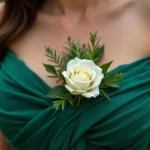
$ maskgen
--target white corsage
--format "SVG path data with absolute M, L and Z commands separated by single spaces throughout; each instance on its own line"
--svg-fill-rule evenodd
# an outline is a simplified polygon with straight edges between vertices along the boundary
M 62 81 L 64 81 L 64 85 L 53 87 L 47 95 L 48 98 L 54 99 L 53 104 L 53 108 L 58 109 L 61 105 L 61 107 L 63 111 L 67 102 L 73 105 L 76 103 L 78 108 L 83 98 L 95 98 L 99 96 L 104 96 L 108 99 L 110 100 L 109 96 L 107 95 L 106 90 L 108 88 L 117 88 L 119 87 L 118 82 L 122 79 L 123 75 L 123 73 L 117 73 L 111 76 L 107 74 L 107 71 L 110 66 L 112 62 L 112 61 L 102 65 L 101 66 L 97 65 L 102 58 L 104 53 L 104 46 L 99 46 L 100 38 L 97 37 L 97 32 L 93 34 L 91 32 L 90 37 L 90 41 L 91 43 L 87 45 L 83 44 L 81 46 L 79 42 L 76 42 L 69 37 L 68 38 L 68 47 L 64 48 L 69 51 L 67 52 L 69 53 L 64 53 L 63 57 L 61 59 L 60 55 L 57 55 L 56 50 L 52 50 L 50 47 L 46 47 L 46 56 L 47 56 L 49 61 L 50 61 L 57 65 L 52 66 L 48 64 L 44 64 L 45 69 L 51 74 L 50 78 L 58 78 L 57 82 Z

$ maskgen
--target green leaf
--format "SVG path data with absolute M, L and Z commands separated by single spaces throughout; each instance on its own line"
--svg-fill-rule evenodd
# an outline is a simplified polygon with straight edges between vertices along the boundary
M 108 87 L 115 88 L 119 88 L 120 87 L 117 83 L 113 83 L 108 85 L 110 86 Z
M 58 109 L 61 105 L 61 107 L 63 111 L 65 107 L 65 101 L 67 100 L 58 100 L 51 103 L 53 103 L 53 107 L 55 110 L 59 110 Z
M 57 110 L 60 106 L 63 111 L 64 109 L 67 101 L 68 102 L 72 105 L 73 105 L 73 98 L 71 94 L 72 93 L 67 93 L 63 94 L 59 96 L 57 96 L 57 99 L 59 100 L 57 100 L 51 103 L 53 103 L 53 108 Z
M 73 100 L 68 98 L 68 102 L 73 106 Z
M 69 35 L 68 37 L 68 41 L 70 44 L 71 40 L 71 37 Z
M 97 63 L 103 58 L 104 54 L 104 45 L 100 46 L 98 44 L 98 47 L 94 48 L 94 58 L 92 59 L 98 59 L 94 62 Z
M 110 62 L 109 62 L 105 64 L 104 64 L 101 66 L 99 67 L 102 68 L 102 73 L 105 74 L 106 74 L 109 68 L 113 61 L 112 61 Z
M 100 83 L 100 88 L 104 89 L 105 88 L 117 88 L 120 86 L 118 84 L 120 80 L 122 80 L 124 74 L 121 72 L 122 73 L 114 74 L 113 76 L 109 74 L 107 74 L 104 76 L 104 80 L 103 78 L 101 85 Z
M 62 106 L 62 110 L 64 110 L 65 106 L 65 102 L 63 100 Z
M 56 76 L 46 76 L 49 78 L 59 78 Z
M 103 97 L 104 95 L 110 102 L 110 98 L 109 97 L 103 89 L 100 89 L 100 93 Z
M 46 97 L 54 99 L 57 99 L 58 97 L 59 96 L 67 93 L 68 92 L 66 88 L 64 87 L 66 86 L 57 86 L 53 88 L 52 88 L 50 92 L 48 93 Z
M 104 45 L 100 46 L 100 38 L 98 38 L 97 33 L 96 31 L 93 35 L 93 33 L 90 33 L 90 45 L 89 43 L 86 50 L 85 48 L 85 54 L 83 55 L 85 59 L 88 58 L 86 59 L 91 60 L 95 63 L 98 63 L 102 58 L 104 54 Z
M 59 110 L 58 109 L 60 105 L 61 104 L 57 102 L 59 101 L 55 101 L 51 103 L 53 103 L 53 107 L 55 110 Z
M 47 72 L 51 73 L 52 74 L 57 75 L 57 71 L 56 71 L 55 67 L 47 64 L 43 64 Z
M 60 56 L 59 54 L 58 56 L 56 50 L 54 50 L 49 47 L 45 47 L 46 50 L 45 51 L 46 54 L 44 55 L 47 56 L 49 61 L 53 62 L 55 65 L 53 66 L 57 66 L 57 69 L 58 67 L 61 71 L 65 71 L 63 69 L 63 61 L 61 57 Z

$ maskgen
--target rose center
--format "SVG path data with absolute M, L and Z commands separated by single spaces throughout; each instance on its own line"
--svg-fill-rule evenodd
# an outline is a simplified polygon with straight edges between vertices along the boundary
M 83 69 L 79 69 L 75 71 L 74 70 L 74 75 L 73 79 L 76 80 L 84 82 L 86 82 L 90 80 L 91 80 L 92 77 L 91 76 L 87 70 Z M 72 75 L 71 78 L 72 80 Z

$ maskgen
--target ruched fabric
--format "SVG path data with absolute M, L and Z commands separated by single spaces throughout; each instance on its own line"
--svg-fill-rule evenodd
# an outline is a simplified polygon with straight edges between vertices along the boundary
M 4 60 L 1 64 L 0 73 L 0 129 L 6 137 L 11 146 L 12 150 L 145 150 L 150 140 L 150 56 L 141 59 L 129 64 L 121 65 L 108 73 L 112 74 L 118 71 L 125 73 L 123 80 L 119 82 L 120 88 L 118 89 L 109 89 L 107 92 L 111 99 L 109 102 L 105 97 L 101 97 L 84 100 L 78 109 L 75 108 L 67 104 L 64 111 L 58 110 L 57 111 L 52 108 L 52 100 L 45 97 L 45 96 L 51 89 L 39 76 L 27 67 L 25 63 L 16 57 L 12 52 L 8 51 Z

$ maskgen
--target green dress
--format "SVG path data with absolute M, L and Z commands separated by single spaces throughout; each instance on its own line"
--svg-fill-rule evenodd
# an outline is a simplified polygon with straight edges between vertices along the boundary
M 88 99 L 82 103 L 78 109 L 75 108 L 70 105 L 66 106 L 64 111 L 58 110 L 57 111 L 52 108 L 52 100 L 45 97 L 45 96 L 51 89 L 38 75 L 28 68 L 24 62 L 19 59 L 11 52 L 7 51 L 4 59 L 1 64 L 0 73 L 0 129 L 7 138 L 8 143 L 10 143 L 12 150 L 145 150 L 150 140 L 150 56 L 141 59 L 129 64 L 121 65 L 108 73 L 112 74 L 117 71 L 125 73 L 123 80 L 119 83 L 121 87 L 118 89 L 109 89 L 108 91 L 111 101 L 109 101 L 103 97 Z

